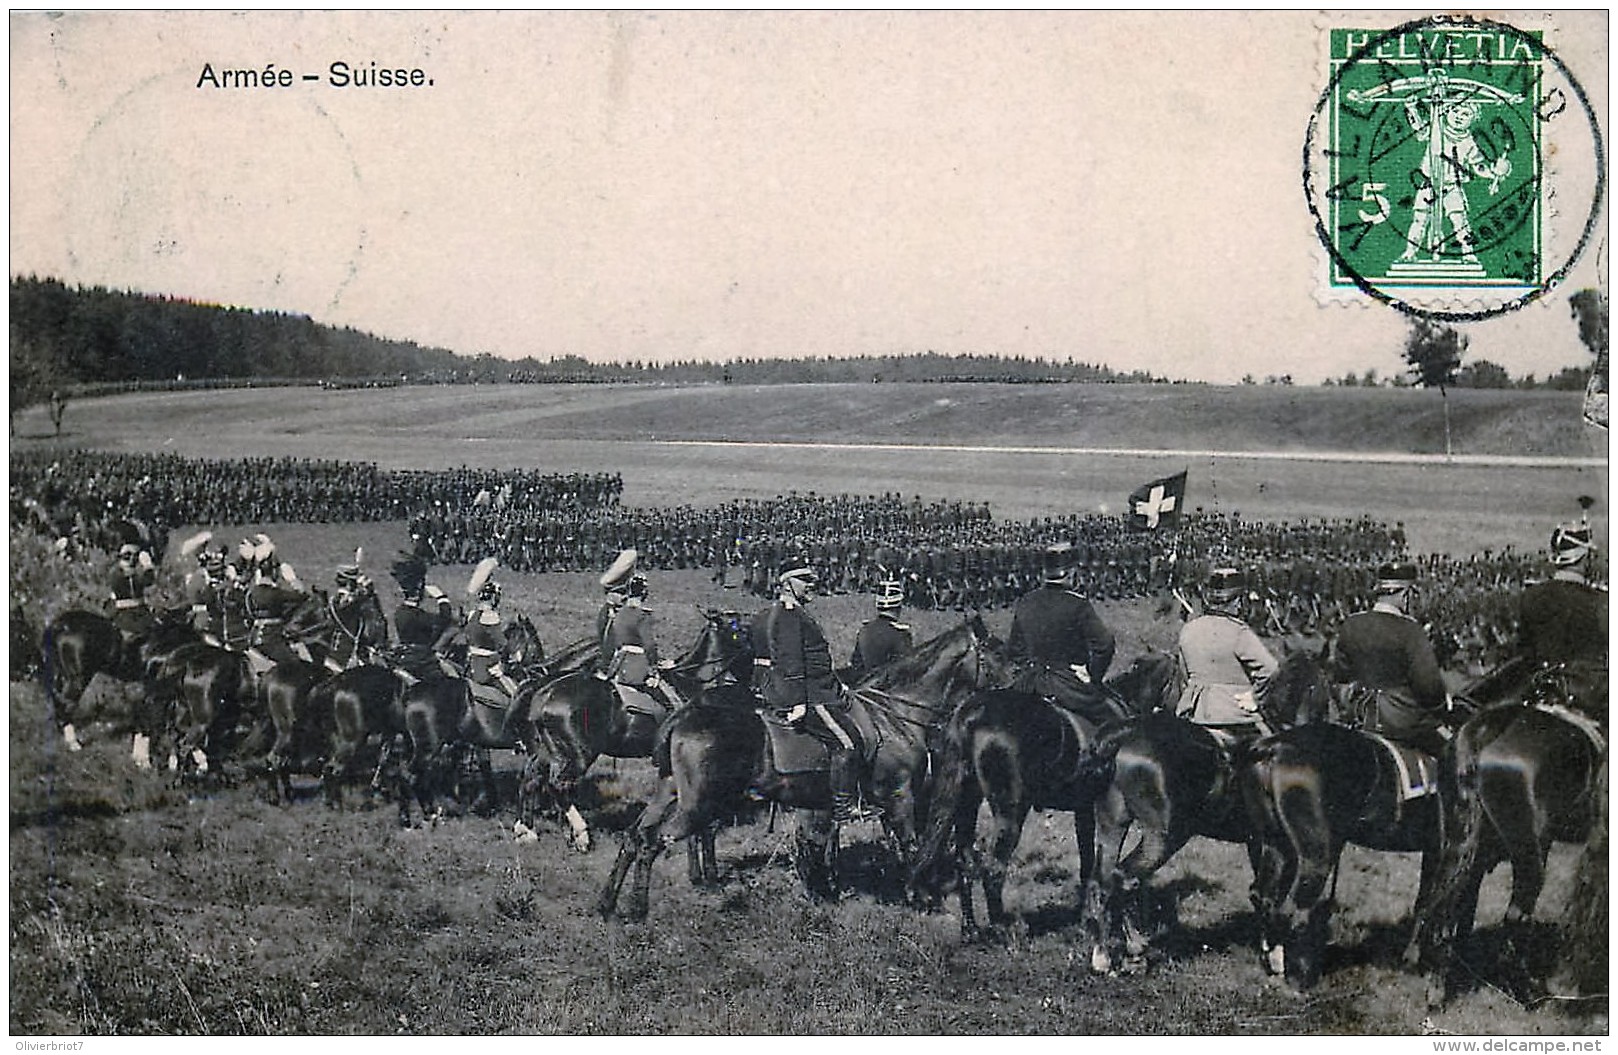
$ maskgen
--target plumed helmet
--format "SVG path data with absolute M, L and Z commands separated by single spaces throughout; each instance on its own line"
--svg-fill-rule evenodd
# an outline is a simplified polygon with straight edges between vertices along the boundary
M 1379 570 L 1376 588 L 1378 593 L 1397 593 L 1412 587 L 1418 578 L 1418 573 L 1415 565 L 1407 561 L 1397 561 L 1384 564 Z
M 1587 523 L 1560 524 L 1552 533 L 1550 541 L 1551 560 L 1554 565 L 1564 567 L 1575 565 L 1586 558 L 1593 549 L 1591 530 Z
M 779 583 L 784 586 L 798 583 L 811 587 L 818 585 L 818 575 L 805 558 L 795 557 L 784 562 L 778 578 Z
M 635 576 L 638 559 L 638 551 L 632 548 L 622 551 L 599 580 L 600 585 L 609 593 L 628 592 L 631 581 Z
M 1212 570 L 1207 581 L 1206 598 L 1211 604 L 1225 604 L 1241 596 L 1246 588 L 1245 577 L 1239 569 L 1227 565 Z
M 206 562 L 209 556 L 209 552 L 206 547 L 213 537 L 212 532 L 205 530 L 185 539 L 181 545 L 181 554 L 187 557 L 196 556 L 199 562 Z
M 476 567 L 468 583 L 466 594 L 479 600 L 497 601 L 500 595 L 500 585 L 491 577 L 498 564 L 497 558 L 491 556 L 483 559 Z
M 896 611 L 902 607 L 904 598 L 903 584 L 897 580 L 885 580 L 880 583 L 876 600 L 876 606 L 879 611 Z

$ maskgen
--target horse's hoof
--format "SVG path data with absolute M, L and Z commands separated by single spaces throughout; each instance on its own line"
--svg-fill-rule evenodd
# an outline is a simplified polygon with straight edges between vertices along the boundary
M 1120 966 L 1120 974 L 1127 976 L 1145 974 L 1148 968 L 1148 959 L 1145 953 L 1137 953 L 1135 954 L 1126 954 Z
M 533 829 L 519 820 L 514 824 L 513 829 L 515 841 L 520 844 L 530 844 L 539 842 L 539 836 Z
M 1093 973 L 1101 975 L 1110 974 L 1113 968 L 1112 958 L 1104 947 L 1097 945 L 1092 948 L 1090 960 L 1090 969 Z
M 569 844 L 576 852 L 583 854 L 589 853 L 592 848 L 592 840 L 588 831 L 570 833 Z
M 1275 944 L 1268 949 L 1265 959 L 1265 966 L 1268 974 L 1280 976 L 1285 974 L 1285 950 L 1283 945 Z

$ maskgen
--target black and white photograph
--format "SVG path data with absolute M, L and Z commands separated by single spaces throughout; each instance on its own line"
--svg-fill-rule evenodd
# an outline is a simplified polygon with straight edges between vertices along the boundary
M 9 1030 L 19 1051 L 87 1051 L 162 1038 L 644 1038 L 1112 1038 L 1132 1052 L 1200 1036 L 1360 1050 L 1391 1037 L 1431 1050 L 1599 1052 L 1608 1032 L 1608 413 L 1610 14 L 1607 10 L 12 10 L 9 14 Z

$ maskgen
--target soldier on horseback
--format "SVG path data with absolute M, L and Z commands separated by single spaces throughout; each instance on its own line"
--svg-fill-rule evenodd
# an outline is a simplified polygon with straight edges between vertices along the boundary
M 335 673 L 363 664 L 369 656 L 361 650 L 368 630 L 363 608 L 376 605 L 374 582 L 363 572 L 363 549 L 356 549 L 353 563 L 340 566 L 335 575 L 337 589 L 328 602 L 328 611 L 332 621 L 332 643 L 324 664 Z M 384 625 L 381 644 L 385 646 L 386 629 Z
M 1519 606 L 1520 648 L 1531 664 L 1561 682 L 1566 701 L 1605 723 L 1608 676 L 1608 599 L 1605 592 L 1587 581 L 1585 569 L 1593 548 L 1589 523 L 1557 526 L 1550 539 L 1551 559 L 1554 569 L 1551 579 L 1531 584 L 1522 591 Z
M 151 629 L 154 618 L 145 598 L 145 592 L 155 584 L 155 568 L 150 553 L 141 546 L 138 540 L 126 537 L 119 550 L 115 564 L 109 576 L 109 584 L 113 606 L 112 621 L 127 642 L 143 636 Z
M 1401 560 L 1381 567 L 1376 586 L 1377 599 L 1372 609 L 1356 613 L 1344 621 L 1334 646 L 1330 667 L 1334 682 L 1348 685 L 1344 707 L 1349 723 L 1434 756 L 1441 755 L 1449 732 L 1444 722 L 1450 702 L 1434 649 L 1425 628 L 1406 612 L 1417 577 L 1416 565 Z
M 896 580 L 885 580 L 880 583 L 876 605 L 877 615 L 862 624 L 856 637 L 850 662 L 849 678 L 856 681 L 866 673 L 911 652 L 913 645 L 912 633 L 909 626 L 899 621 L 903 600 L 903 584 Z
M 1236 567 L 1214 568 L 1204 589 L 1205 612 L 1183 625 L 1179 637 L 1179 659 L 1186 681 L 1178 712 L 1199 725 L 1215 727 L 1242 737 L 1254 737 L 1260 732 L 1258 701 L 1279 664 L 1241 614 L 1247 590 L 1245 578 Z
M 198 566 L 186 575 L 182 589 L 190 607 L 191 625 L 205 642 L 216 647 L 224 647 L 225 641 L 224 625 L 225 613 L 224 591 L 229 588 L 225 578 L 225 553 L 222 548 L 211 549 L 207 546 L 213 537 L 210 531 L 202 531 L 184 541 L 181 546 L 182 555 L 195 557 Z
M 599 581 L 606 592 L 606 598 L 598 614 L 597 629 L 600 642 L 600 677 L 634 691 L 619 694 L 630 713 L 648 713 L 660 721 L 682 704 L 658 673 L 668 665 L 659 659 L 652 623 L 652 611 L 643 603 L 650 593 L 647 577 L 637 571 L 638 552 L 631 548 L 622 551 Z
M 1112 660 L 1116 645 L 1114 636 L 1086 597 L 1071 587 L 1071 543 L 1062 542 L 1047 548 L 1042 585 L 1017 600 L 1007 641 L 1010 659 L 1021 668 L 1017 681 L 1018 689 L 1035 693 L 1100 724 L 1115 716 L 1105 704 L 1101 684 Z
M 399 645 L 393 654 L 396 671 L 407 684 L 447 675 L 441 652 L 458 631 L 448 607 L 448 598 L 439 591 L 431 610 L 424 606 L 427 566 L 418 551 L 402 555 L 393 565 L 391 572 L 404 598 L 392 617 Z
M 498 609 L 502 589 L 492 575 L 499 562 L 493 557 L 488 557 L 478 564 L 467 586 L 467 595 L 475 599 L 476 608 L 468 616 L 463 632 L 468 648 L 468 674 L 475 696 L 507 707 L 519 687 L 503 668 L 503 653 L 505 642 L 505 621 Z
M 253 579 L 246 593 L 246 609 L 251 622 L 248 655 L 257 674 L 274 664 L 298 658 L 285 635 L 285 620 L 306 600 L 306 592 L 291 565 L 280 561 L 272 540 L 262 533 L 255 536 L 253 550 Z
M 834 823 L 844 824 L 863 819 L 858 806 L 863 765 L 862 746 L 832 666 L 828 643 L 821 628 L 806 608 L 815 596 L 817 576 L 805 561 L 787 561 L 778 579 L 778 601 L 755 618 L 753 632 L 756 677 L 765 703 L 778 720 L 801 729 L 825 743 L 830 751 L 830 781 Z

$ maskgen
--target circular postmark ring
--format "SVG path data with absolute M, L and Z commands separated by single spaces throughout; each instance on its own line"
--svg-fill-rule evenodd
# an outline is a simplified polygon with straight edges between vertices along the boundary
M 1515 27 L 1497 21 L 1460 16 L 1434 16 L 1407 22 L 1382 32 L 1368 32 L 1368 38 L 1331 63 L 1334 68 L 1310 118 L 1303 149 L 1303 190 L 1319 241 L 1328 256 L 1328 267 L 1348 285 L 1406 314 L 1445 321 L 1479 321 L 1515 311 L 1540 298 L 1565 279 L 1596 232 L 1606 188 L 1605 149 L 1599 122 L 1586 92 L 1553 49 Z M 1466 310 L 1427 306 L 1397 292 L 1397 283 L 1380 284 L 1340 245 L 1321 203 L 1343 193 L 1346 180 L 1318 190 L 1325 166 L 1317 166 L 1317 154 L 1333 157 L 1336 141 L 1322 148 L 1319 129 L 1345 86 L 1345 79 L 1358 67 L 1373 65 L 1393 45 L 1423 31 L 1495 33 L 1551 64 L 1577 102 L 1589 124 L 1592 143 L 1593 180 L 1589 210 L 1577 238 L 1557 268 L 1520 285 L 1521 292 L 1497 304 Z M 1533 159 L 1530 171 L 1520 177 L 1502 205 L 1493 206 L 1477 232 L 1452 222 L 1448 234 L 1442 234 L 1445 214 L 1458 209 L 1464 216 L 1467 205 L 1450 206 L 1456 180 L 1442 175 L 1458 168 L 1451 158 L 1439 164 L 1436 182 L 1429 171 L 1411 172 L 1411 198 L 1400 201 L 1407 209 L 1420 199 L 1424 213 L 1411 224 L 1411 234 L 1402 236 L 1406 258 L 1415 247 L 1415 224 L 1424 219 L 1439 232 L 1427 244 L 1435 261 L 1459 266 L 1462 255 L 1476 266 L 1474 254 L 1498 248 L 1530 222 L 1529 204 L 1537 206 L 1544 173 L 1537 140 L 1523 147 Z M 1496 185 L 1513 171 L 1502 150 L 1492 157 L 1479 151 L 1464 178 L 1486 178 Z M 1360 220 L 1387 221 L 1391 214 L 1384 181 L 1365 180 L 1362 193 L 1374 210 L 1356 212 Z M 1567 110 L 1567 101 L 1548 95 L 1528 100 L 1541 123 Z M 1444 68 L 1440 60 L 1420 78 L 1405 78 L 1398 83 L 1435 92 Z M 1367 145 L 1368 158 L 1390 153 L 1401 143 L 1373 137 Z M 1383 115 L 1377 127 L 1392 129 L 1395 117 Z M 1383 72 L 1382 83 L 1391 88 L 1395 78 Z M 1429 128 L 1440 127 L 1435 108 Z M 1533 204 L 1526 200 L 1527 190 L 1536 194 Z M 1418 124 L 1414 114 L 1409 118 L 1413 132 Z M 1376 93 L 1361 92 L 1361 101 Z M 1338 173 L 1328 172 L 1326 183 Z

